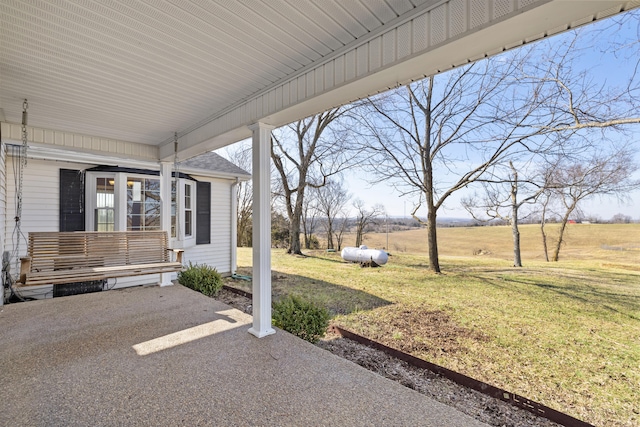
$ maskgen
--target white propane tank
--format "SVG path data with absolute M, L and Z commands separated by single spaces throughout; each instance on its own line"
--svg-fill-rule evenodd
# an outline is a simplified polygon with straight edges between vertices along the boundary
M 346 247 L 342 249 L 341 256 L 344 260 L 352 262 L 359 262 L 364 263 L 369 262 L 373 262 L 378 265 L 383 265 L 387 263 L 388 259 L 388 255 L 385 250 L 369 249 L 364 244 L 358 248 L 356 247 Z

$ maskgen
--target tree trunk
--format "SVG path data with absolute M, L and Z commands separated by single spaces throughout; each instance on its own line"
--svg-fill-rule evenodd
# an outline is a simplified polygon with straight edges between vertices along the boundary
M 522 267 L 520 244 L 520 235 L 518 225 L 519 221 L 518 214 L 519 207 L 517 201 L 518 179 L 517 171 L 510 161 L 510 165 L 514 173 L 511 188 L 511 205 L 512 207 L 511 220 L 513 240 L 514 258 L 514 267 Z
M 549 262 L 548 249 L 547 240 L 547 236 L 544 228 L 545 226 L 545 222 L 544 217 L 541 221 L 541 231 L 543 247 L 544 254 L 546 262 Z
M 287 253 L 292 254 L 302 255 L 301 246 L 300 234 L 303 203 L 303 198 L 302 191 L 299 190 L 293 211 L 291 211 L 289 216 L 290 226 L 289 233 L 290 231 L 290 243 L 288 248 Z
M 328 221 L 327 230 L 327 249 L 334 249 L 333 232 L 332 225 L 331 221 Z
M 549 262 L 548 249 L 547 241 L 547 237 L 545 229 L 546 221 L 546 210 L 550 200 L 550 196 L 546 195 L 546 198 L 542 206 L 541 222 L 540 227 L 542 239 L 544 254 L 546 262 Z
M 520 245 L 520 236 L 517 217 L 512 217 L 512 228 L 514 251 L 514 267 L 522 267 Z M 514 207 L 514 215 L 517 215 L 517 208 Z
M 362 227 L 360 223 L 358 223 L 356 227 L 356 237 L 355 246 L 358 247 L 362 245 Z
M 300 232 L 300 217 L 295 215 L 290 220 L 290 234 L 289 239 L 290 237 L 289 247 L 287 251 L 288 254 L 295 254 L 302 255 L 301 249 Z
M 558 236 L 552 257 L 552 262 L 557 262 L 559 259 L 559 254 L 563 241 L 563 237 L 570 214 L 574 209 L 569 209 L 563 218 L 561 223 L 559 232 Z
M 438 251 L 437 241 L 436 224 L 436 211 L 432 203 L 429 207 L 427 218 L 427 232 L 429 263 L 429 267 L 432 271 L 436 273 L 440 273 L 440 269 Z

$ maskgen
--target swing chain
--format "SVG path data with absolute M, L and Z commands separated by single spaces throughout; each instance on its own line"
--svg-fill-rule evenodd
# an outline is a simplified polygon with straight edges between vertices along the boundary
M 178 134 L 176 131 L 174 134 L 174 174 L 175 196 L 175 236 L 177 240 L 182 240 L 182 229 L 180 225 L 180 221 L 181 217 L 179 208 L 180 204 L 179 201 L 182 194 L 180 187 L 179 173 L 178 142 Z
M 16 198 L 16 202 L 15 231 L 17 236 L 16 245 L 16 252 L 17 256 L 15 262 L 16 270 L 18 272 L 20 255 L 20 244 L 22 236 L 21 227 L 21 220 L 23 200 L 23 192 L 24 170 L 27 165 L 27 153 L 28 141 L 27 126 L 28 112 L 27 114 L 28 107 L 28 103 L 27 99 L 24 99 L 22 117 L 22 145 L 20 148 L 20 160 L 18 176 L 19 176 Z

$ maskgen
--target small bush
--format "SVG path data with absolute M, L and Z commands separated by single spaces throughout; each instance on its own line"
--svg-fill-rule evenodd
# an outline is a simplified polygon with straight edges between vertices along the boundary
M 198 291 L 207 296 L 215 296 L 219 292 L 223 285 L 222 278 L 215 268 L 213 268 L 205 264 L 192 264 L 190 261 L 189 267 L 178 274 L 178 282 L 183 285 L 192 289 Z
M 312 343 L 315 343 L 324 336 L 329 323 L 330 314 L 324 307 L 320 307 L 309 301 L 304 300 L 298 297 L 289 295 L 274 303 L 272 313 L 274 325 Z

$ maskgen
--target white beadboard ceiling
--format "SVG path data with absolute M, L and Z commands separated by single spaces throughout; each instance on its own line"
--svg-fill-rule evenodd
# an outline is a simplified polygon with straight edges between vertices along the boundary
M 23 98 L 29 99 L 29 125 L 157 145 L 176 131 L 180 131 L 226 107 L 242 100 L 339 49 L 421 4 L 427 0 L 324 0 L 314 1 L 292 0 L 218 0 L 133 1 L 103 0 L 3 0 L 0 4 L 2 18 L 0 64 L 0 105 L 8 122 L 20 122 Z
M 165 144 L 175 131 L 186 133 L 253 98 L 333 58 L 337 64 L 342 64 L 340 56 L 353 47 L 356 61 L 365 60 L 370 74 L 385 68 L 385 41 L 394 42 L 394 61 L 398 61 L 404 51 L 411 57 L 419 43 L 437 45 L 438 37 L 456 39 L 455 28 L 460 27 L 460 32 L 487 27 L 489 20 L 545 4 L 545 0 L 134 0 L 1 0 L 0 5 L 0 119 L 12 123 L 20 123 L 24 97 L 29 101 L 29 126 L 152 145 Z M 577 11 L 563 25 L 564 30 L 572 26 L 570 19 L 588 21 L 636 6 L 638 2 L 608 1 L 572 1 L 570 9 Z M 306 96 L 318 96 L 318 86 L 329 87 L 328 78 L 317 72 L 318 83 L 306 80 Z M 411 34 L 422 22 L 431 23 L 423 38 L 409 38 L 409 45 L 400 45 L 402 33 Z M 372 38 L 397 25 L 397 38 Z M 355 53 L 362 40 L 371 40 L 366 52 L 362 48 Z M 343 69 L 346 76 L 359 77 L 346 64 Z M 335 86 L 340 75 L 333 69 L 330 83 Z M 288 107 L 278 99 L 272 103 L 275 109 Z M 517 43 L 535 34 L 517 36 Z M 294 114 L 277 120 L 300 118 Z M 434 12 L 425 18 L 421 15 L 430 10 Z M 442 19 L 442 26 L 434 24 L 436 19 Z

